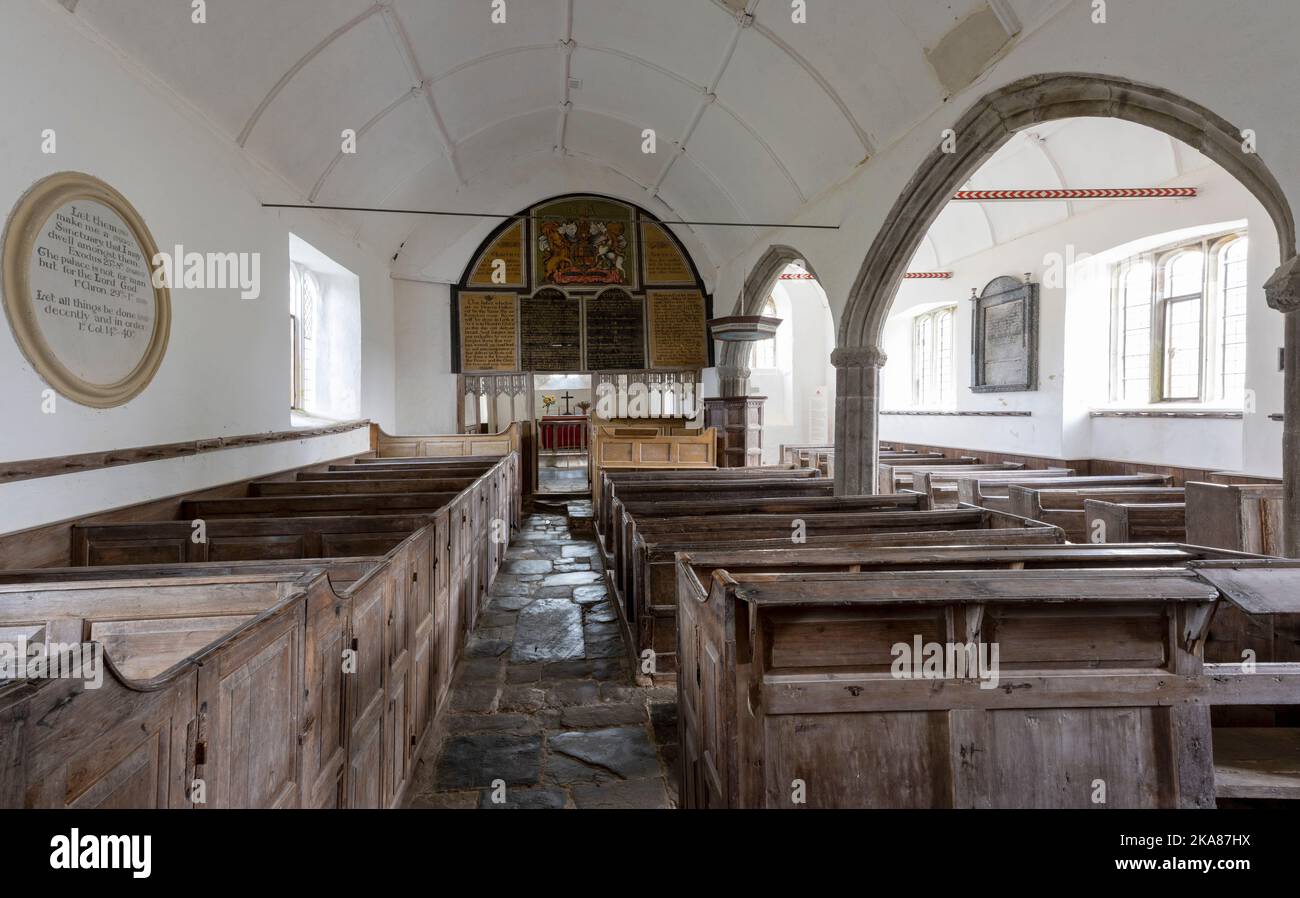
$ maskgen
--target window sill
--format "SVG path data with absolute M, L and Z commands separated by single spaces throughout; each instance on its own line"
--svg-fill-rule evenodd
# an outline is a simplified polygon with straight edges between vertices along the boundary
M 1096 409 L 1089 412 L 1091 418 L 1168 418 L 1241 420 L 1245 414 L 1238 409 L 1188 407 L 1184 408 L 1105 409 Z
M 345 423 L 344 419 L 335 419 L 314 415 L 295 408 L 291 408 L 290 425 L 294 428 L 302 428 L 306 429 Z
M 979 411 L 972 410 L 968 411 L 950 410 L 885 410 L 878 413 L 883 416 L 958 416 L 981 417 L 1032 417 L 1032 411 L 1003 411 L 999 410 Z

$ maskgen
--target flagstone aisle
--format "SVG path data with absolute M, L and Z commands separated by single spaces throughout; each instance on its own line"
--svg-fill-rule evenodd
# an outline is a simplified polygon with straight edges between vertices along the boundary
M 444 741 L 427 749 L 417 766 L 407 805 L 416 808 L 663 808 L 675 801 L 673 773 L 677 746 L 674 690 L 634 686 L 613 607 L 606 593 L 598 550 L 592 539 L 574 537 L 563 514 L 530 514 L 512 544 L 455 677 Z M 504 781 L 504 803 L 494 803 L 493 781 Z

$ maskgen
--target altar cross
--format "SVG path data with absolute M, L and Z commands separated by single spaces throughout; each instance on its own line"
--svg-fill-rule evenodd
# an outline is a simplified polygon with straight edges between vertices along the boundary
M 565 409 L 564 413 L 566 416 L 571 415 L 570 401 L 576 397 L 567 392 L 559 398 L 565 399 Z

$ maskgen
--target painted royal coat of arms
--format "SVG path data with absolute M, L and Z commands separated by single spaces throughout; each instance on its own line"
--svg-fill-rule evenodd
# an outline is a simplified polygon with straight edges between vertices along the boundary
M 537 284 L 576 287 L 635 286 L 636 246 L 632 209 L 616 202 L 595 198 L 568 200 L 537 208 L 533 222 L 535 259 L 534 271 Z

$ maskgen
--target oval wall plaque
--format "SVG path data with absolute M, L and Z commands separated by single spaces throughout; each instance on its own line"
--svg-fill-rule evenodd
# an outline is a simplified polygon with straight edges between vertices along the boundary
M 125 197 L 103 181 L 79 172 L 62 172 L 39 181 L 20 200 L 7 222 L 3 242 L 2 268 L 5 312 L 20 349 L 41 377 L 63 396 L 86 406 L 105 408 L 124 404 L 146 388 L 163 360 L 170 333 L 170 290 L 153 285 L 151 262 L 159 251 L 143 219 Z

